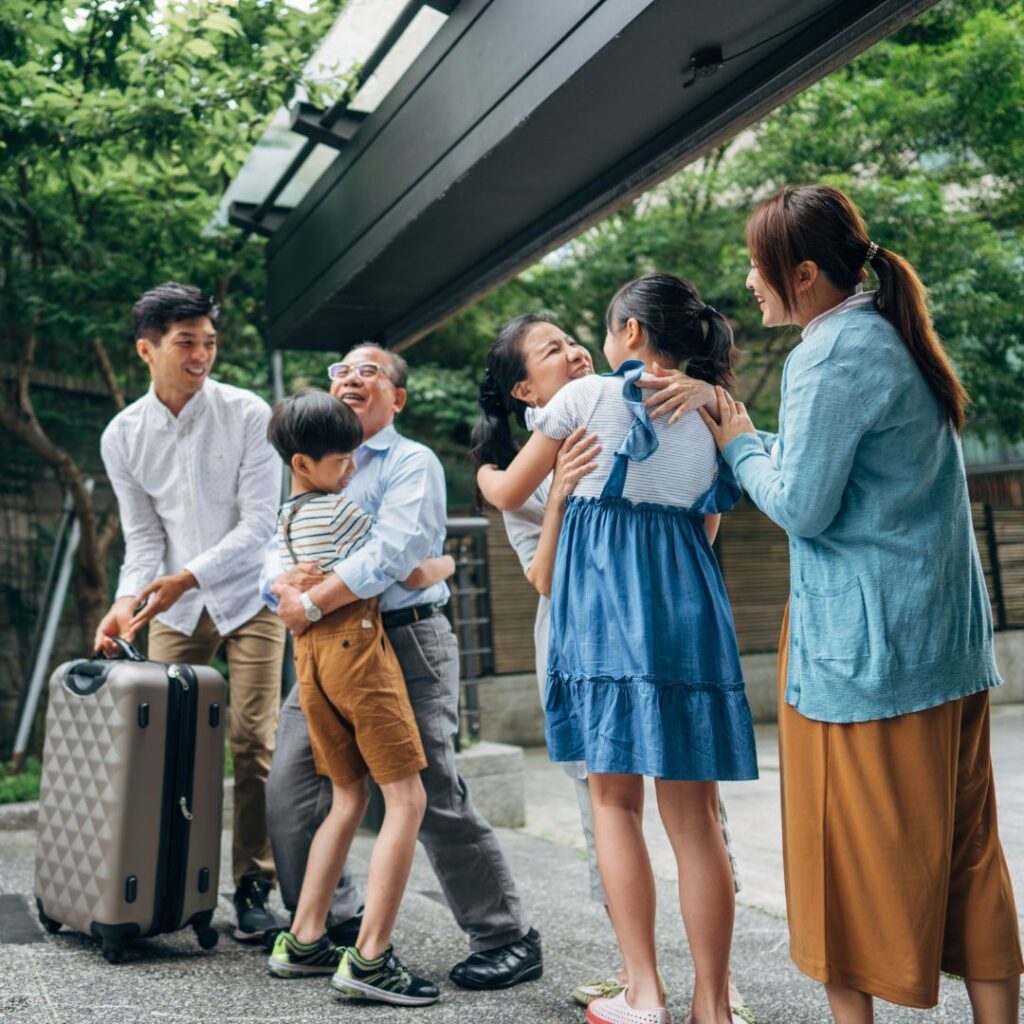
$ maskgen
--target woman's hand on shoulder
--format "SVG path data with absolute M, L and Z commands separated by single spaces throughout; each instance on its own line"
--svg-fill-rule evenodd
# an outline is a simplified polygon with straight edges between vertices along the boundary
M 756 434 L 756 431 L 743 403 L 735 401 L 729 393 L 720 387 L 716 388 L 718 418 L 713 418 L 709 410 L 702 408 L 697 410 L 711 432 L 719 449 L 723 450 L 735 438 L 745 433 Z
M 690 377 L 678 369 L 666 369 L 655 363 L 651 369 L 654 379 L 642 377 L 637 382 L 640 387 L 656 392 L 643 401 L 651 420 L 670 413 L 669 423 L 674 424 L 686 413 L 707 405 L 717 405 L 714 385 Z
M 581 478 L 596 469 L 596 457 L 601 450 L 596 433 L 587 435 L 585 426 L 578 426 L 563 442 L 557 457 L 549 500 L 555 500 L 563 503 L 574 490 L 576 485 Z

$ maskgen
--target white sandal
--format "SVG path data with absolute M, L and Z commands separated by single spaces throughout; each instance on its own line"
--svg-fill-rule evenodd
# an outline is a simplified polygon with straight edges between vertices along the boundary
M 587 1007 L 586 1018 L 589 1024 L 671 1024 L 671 1017 L 669 1011 L 663 1007 L 642 1010 L 631 1007 L 626 1000 L 626 988 L 612 999 L 604 998 L 596 999 Z

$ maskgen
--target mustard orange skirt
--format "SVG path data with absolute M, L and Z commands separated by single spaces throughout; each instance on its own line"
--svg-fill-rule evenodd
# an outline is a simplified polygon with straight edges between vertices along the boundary
M 848 987 L 909 1007 L 928 1008 L 938 1003 L 940 969 L 975 980 L 1002 980 L 1024 971 L 1014 895 L 999 837 L 990 752 L 989 700 L 987 691 L 916 713 L 878 721 L 838 724 L 809 720 L 785 703 L 790 614 L 787 606 L 782 629 L 778 668 L 779 731 L 785 876 L 792 959 L 802 971 L 820 982 Z

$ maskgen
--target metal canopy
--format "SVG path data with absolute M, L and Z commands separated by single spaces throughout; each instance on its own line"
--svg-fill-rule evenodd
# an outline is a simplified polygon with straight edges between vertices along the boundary
M 363 339 L 404 348 L 470 302 L 736 132 L 930 6 L 935 0 L 881 0 L 857 3 L 804 0 L 462 0 L 416 61 L 369 117 L 347 118 L 325 111 L 321 130 L 308 105 L 293 115 L 298 131 L 332 133 L 340 154 L 293 211 L 275 209 L 268 251 L 270 344 L 278 348 L 341 350 Z

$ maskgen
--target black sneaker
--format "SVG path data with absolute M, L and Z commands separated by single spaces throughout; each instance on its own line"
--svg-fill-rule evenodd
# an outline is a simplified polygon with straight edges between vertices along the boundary
M 234 895 L 234 903 L 237 919 L 237 926 L 233 934 L 236 939 L 246 942 L 256 942 L 261 941 L 266 931 L 279 928 L 279 923 L 266 907 L 267 900 L 273 884 L 268 880 L 256 875 L 247 875 L 242 878 Z
M 451 981 L 461 987 L 473 990 L 488 990 L 509 988 L 521 983 L 539 979 L 543 972 L 543 963 L 540 936 L 532 927 L 522 939 L 493 949 L 475 953 L 453 967 L 449 975 Z
M 372 960 L 365 960 L 356 948 L 350 947 L 344 951 L 336 972 L 330 982 L 331 986 L 343 995 L 351 999 L 362 999 L 403 1006 L 418 1006 L 432 1004 L 438 1000 L 439 994 L 437 987 L 427 980 L 414 976 L 393 953 L 390 945 L 380 956 Z

